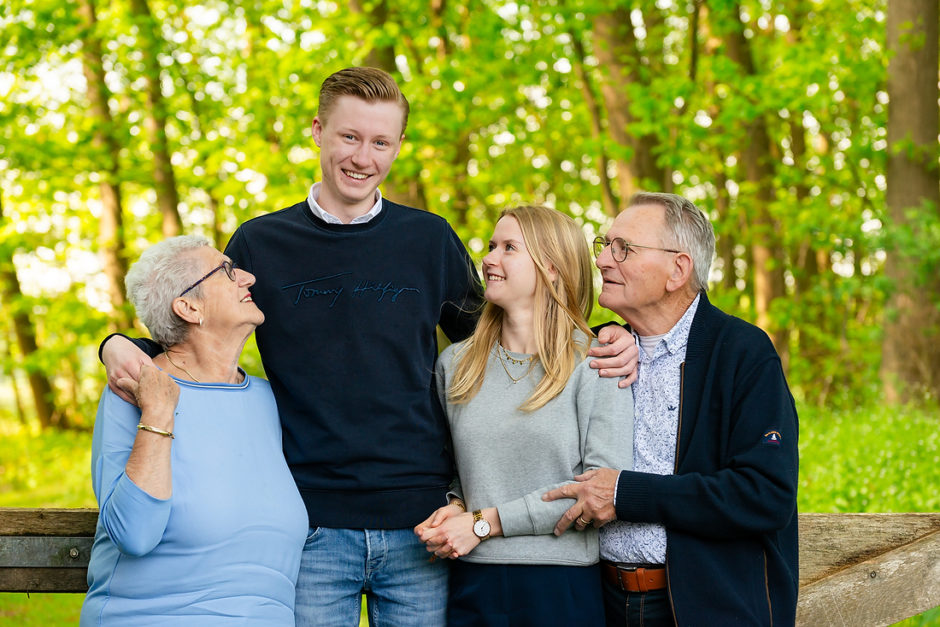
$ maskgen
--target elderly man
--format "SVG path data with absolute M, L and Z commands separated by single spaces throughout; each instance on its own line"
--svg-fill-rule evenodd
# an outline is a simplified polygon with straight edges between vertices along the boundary
M 715 239 L 709 219 L 692 203 L 678 195 L 642 193 L 632 197 L 630 206 L 617 217 L 606 237 L 596 239 L 597 264 L 604 278 L 599 303 L 624 318 L 640 344 L 639 378 L 633 387 L 636 414 L 633 469 L 599 469 L 577 477 L 578 482 L 549 492 L 544 498 L 578 498 L 557 525 L 557 535 L 571 526 L 604 525 L 600 538 L 604 572 L 604 596 L 608 625 L 793 625 L 795 618 L 798 582 L 797 512 L 798 432 L 797 414 L 777 354 L 765 332 L 719 310 L 708 301 L 706 290 Z

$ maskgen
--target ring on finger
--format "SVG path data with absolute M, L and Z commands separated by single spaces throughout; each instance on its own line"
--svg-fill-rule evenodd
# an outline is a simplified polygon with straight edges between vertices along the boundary
M 591 521 L 586 521 L 583 517 L 579 515 L 576 521 L 579 525 L 585 527 L 589 525 Z

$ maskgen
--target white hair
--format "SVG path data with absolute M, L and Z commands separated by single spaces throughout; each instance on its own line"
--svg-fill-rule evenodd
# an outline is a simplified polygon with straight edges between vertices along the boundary
M 638 192 L 631 197 L 629 206 L 646 205 L 659 205 L 665 209 L 666 236 L 670 236 L 675 240 L 671 242 L 662 242 L 663 246 L 675 247 L 688 253 L 693 261 L 693 288 L 698 292 L 707 292 L 710 268 L 715 252 L 715 236 L 713 227 L 708 217 L 689 200 L 676 194 L 645 192 Z
M 125 285 L 128 298 L 134 306 L 138 316 L 150 332 L 154 340 L 164 347 L 169 347 L 184 341 L 190 326 L 172 311 L 172 301 L 198 278 L 200 270 L 190 252 L 211 244 L 203 237 L 184 235 L 166 239 L 147 248 L 130 268 L 125 278 Z M 199 298 L 201 285 L 192 290 L 192 295 Z

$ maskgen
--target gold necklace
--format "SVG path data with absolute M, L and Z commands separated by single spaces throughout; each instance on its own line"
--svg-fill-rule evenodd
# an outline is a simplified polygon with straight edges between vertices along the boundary
M 499 342 L 499 347 L 507 360 L 512 363 L 518 365 L 522 365 L 526 364 L 530 362 L 534 359 L 535 355 L 531 355 L 525 359 L 520 360 L 515 358 L 511 356 L 505 348 Z
M 499 361 L 505 372 L 512 382 L 513 384 L 517 383 L 528 376 L 532 370 L 534 363 L 532 363 L 535 356 L 533 355 L 525 359 L 521 360 L 513 358 L 499 342 L 497 353 Z M 512 376 L 504 360 L 504 355 L 506 360 L 518 365 L 530 364 L 525 373 L 517 378 Z
M 171 365 L 172 365 L 186 374 L 195 382 L 201 382 L 197 378 L 193 376 L 190 372 L 181 366 L 175 363 L 170 356 L 169 351 L 164 351 L 164 354 Z

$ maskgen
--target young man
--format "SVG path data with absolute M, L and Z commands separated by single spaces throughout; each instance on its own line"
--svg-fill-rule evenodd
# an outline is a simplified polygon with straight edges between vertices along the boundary
M 466 338 L 473 329 L 481 299 L 479 278 L 459 238 L 441 217 L 384 200 L 378 189 L 400 150 L 409 111 L 408 103 L 391 77 L 381 70 L 360 67 L 342 70 L 324 80 L 313 128 L 314 142 L 319 146 L 322 177 L 302 203 L 242 223 L 224 251 L 241 267 L 258 277 L 251 296 L 267 319 L 257 331 L 257 343 L 276 398 L 283 427 L 284 452 L 307 508 L 310 528 L 297 585 L 296 616 L 298 625 L 357 625 L 362 593 L 367 594 L 371 624 L 443 625 L 448 566 L 432 560 L 411 529 L 444 503 L 453 472 L 446 424 L 432 380 L 437 353 L 436 330 L 438 324 L 452 342 Z M 111 382 L 124 370 L 133 374 L 138 356 L 123 352 L 121 340 L 107 343 L 103 353 Z M 614 377 L 633 370 L 632 338 L 623 338 L 597 355 L 625 354 L 601 365 Z
M 795 620 L 798 580 L 797 510 L 798 418 L 776 351 L 764 331 L 713 307 L 705 293 L 716 240 L 709 219 L 688 200 L 673 194 L 635 194 L 606 235 L 596 241 L 597 263 L 604 278 L 599 303 L 627 320 L 641 347 L 639 377 L 633 388 L 635 407 L 634 467 L 627 469 L 598 469 L 577 477 L 579 482 L 552 491 L 544 498 L 578 498 L 555 528 L 562 534 L 573 521 L 578 529 L 617 520 L 600 529 L 607 625 L 792 625 Z

